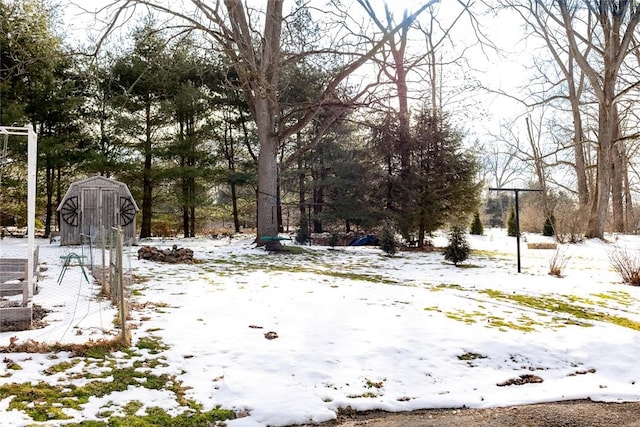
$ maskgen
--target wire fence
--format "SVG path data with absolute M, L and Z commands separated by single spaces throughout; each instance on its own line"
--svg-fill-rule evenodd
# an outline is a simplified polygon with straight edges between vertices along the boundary
M 90 256 L 90 267 L 92 275 L 101 288 L 101 295 L 109 299 L 113 305 L 117 308 L 118 314 L 114 322 L 120 329 L 120 334 L 119 338 L 123 344 L 130 345 L 130 336 L 127 324 L 129 308 L 129 292 L 127 291 L 132 280 L 131 270 L 132 240 L 125 242 L 122 228 L 113 228 L 109 230 L 101 229 L 98 235 L 86 239 L 87 249 Z
M 128 290 L 132 281 L 132 240 L 125 241 L 122 230 L 121 229 L 102 230 L 92 235 L 82 235 L 82 244 L 76 246 L 50 247 L 46 248 L 49 253 L 48 263 L 55 263 L 62 267 L 56 269 L 47 267 L 51 272 L 43 283 L 40 293 L 33 298 L 33 310 L 32 328 L 43 331 L 36 337 L 45 342 L 56 342 L 61 344 L 94 341 L 115 340 L 124 345 L 129 345 L 130 334 L 127 320 L 130 303 L 130 294 Z M 53 276 L 57 273 L 57 281 Z

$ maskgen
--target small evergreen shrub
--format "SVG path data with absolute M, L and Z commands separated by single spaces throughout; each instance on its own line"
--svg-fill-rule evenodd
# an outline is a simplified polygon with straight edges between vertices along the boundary
M 299 225 L 297 230 L 295 239 L 298 244 L 303 245 L 309 242 L 310 236 L 307 217 L 306 215 L 302 215 L 300 219 Z
M 549 215 L 545 220 L 543 227 L 543 232 L 541 233 L 545 236 L 554 236 L 555 232 L 554 233 L 555 223 L 555 219 L 553 215 Z
M 509 211 L 507 221 L 507 232 L 508 236 L 515 237 L 516 237 L 517 232 L 516 215 L 515 207 L 516 206 L 512 205 Z
M 338 244 L 340 240 L 340 236 L 338 232 L 332 232 L 327 242 L 330 247 L 333 248 Z
M 398 251 L 398 242 L 396 241 L 393 224 L 389 221 L 386 221 L 383 226 L 380 238 L 380 247 L 387 255 L 392 256 Z
M 460 225 L 456 225 L 451 228 L 449 235 L 449 241 L 448 246 L 444 249 L 443 253 L 445 260 L 454 263 L 456 266 L 460 263 L 466 260 L 469 256 L 471 249 L 466 239 L 464 230 Z
M 470 234 L 475 235 L 483 235 L 483 225 L 480 219 L 479 211 L 474 214 L 473 220 L 471 224 L 470 230 Z

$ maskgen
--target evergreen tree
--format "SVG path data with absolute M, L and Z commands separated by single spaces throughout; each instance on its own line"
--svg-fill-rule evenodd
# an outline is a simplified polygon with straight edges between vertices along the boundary
M 74 69 L 75 63 L 57 33 L 55 12 L 42 0 L 25 0 L 12 2 L 0 2 L 0 124 L 33 125 L 38 135 L 38 168 L 43 172 L 41 176 L 45 191 L 45 232 L 50 233 L 55 208 L 54 193 L 60 193 L 61 180 L 67 176 L 79 159 L 78 141 L 82 139 L 80 134 L 81 102 L 81 79 Z M 4 214 L 10 217 L 24 218 L 21 193 L 24 182 L 21 177 L 22 166 L 12 169 L 3 164 L 3 197 L 2 201 Z M 8 138 L 7 155 L 16 165 L 26 162 L 26 138 Z
M 551 215 L 546 218 L 543 226 L 543 230 L 542 234 L 545 236 L 554 236 L 555 219 L 553 215 Z
M 389 129 L 376 128 L 375 143 L 384 159 L 384 164 L 388 177 L 386 188 L 386 208 L 396 213 L 400 233 L 408 240 L 410 236 L 416 236 L 421 245 L 426 236 L 448 222 L 455 223 L 468 216 L 477 206 L 479 186 L 477 179 L 477 162 L 462 146 L 463 135 L 450 124 L 446 115 L 424 107 L 417 115 L 412 131 L 412 137 L 410 147 L 410 164 L 402 166 L 403 161 L 394 148 L 397 123 L 391 119 L 383 122 Z
M 384 224 L 382 230 L 380 240 L 380 247 L 387 255 L 392 256 L 398 251 L 398 246 L 397 242 L 395 238 L 394 227 L 391 221 L 386 220 Z
M 453 262 L 456 266 L 467 259 L 471 250 L 466 238 L 463 227 L 456 225 L 451 228 L 449 235 L 449 241 L 448 246 L 444 249 L 443 253 L 445 260 Z
M 154 198 L 153 189 L 157 187 L 160 169 L 155 163 L 161 144 L 166 135 L 159 131 L 169 123 L 170 117 L 166 107 L 170 94 L 169 87 L 172 77 L 168 69 L 170 62 L 167 47 L 168 41 L 154 26 L 155 22 L 149 21 L 133 31 L 133 47 L 116 61 L 112 69 L 114 87 L 123 95 L 112 99 L 113 105 L 119 110 L 118 127 L 131 143 L 142 159 L 142 166 L 138 178 L 142 183 L 142 211 L 140 239 L 152 236 L 151 226 Z
M 310 237 L 309 227 L 307 215 L 301 215 L 299 225 L 297 230 L 295 239 L 297 243 L 302 245 L 307 243 L 309 241 Z
M 480 217 L 479 212 L 475 212 L 474 215 L 472 223 L 470 229 L 470 234 L 475 235 L 483 235 L 483 225 L 480 219 Z
M 515 207 L 513 204 L 510 208 L 508 215 L 507 222 L 507 232 L 508 236 L 515 237 L 516 237 L 517 233 L 516 214 Z

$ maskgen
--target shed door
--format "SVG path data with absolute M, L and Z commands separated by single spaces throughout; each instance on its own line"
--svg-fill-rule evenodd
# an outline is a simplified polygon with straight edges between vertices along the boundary
M 114 189 L 100 188 L 84 188 L 82 191 L 82 233 L 86 236 L 97 237 L 101 227 L 104 227 L 105 231 L 109 232 L 110 228 L 116 226 L 116 192 Z

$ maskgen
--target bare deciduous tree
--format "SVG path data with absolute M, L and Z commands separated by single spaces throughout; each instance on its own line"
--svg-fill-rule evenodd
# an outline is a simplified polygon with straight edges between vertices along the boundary
M 262 31 L 257 31 L 251 18 L 261 12 L 251 8 L 240 0 L 218 0 L 214 1 L 192 0 L 189 9 L 182 9 L 159 0 L 122 0 L 114 3 L 116 10 L 108 28 L 113 28 L 138 5 L 177 18 L 170 22 L 176 31 L 188 32 L 199 31 L 212 42 L 213 48 L 220 49 L 236 70 L 241 87 L 256 125 L 259 140 L 257 205 L 258 221 L 257 241 L 259 245 L 265 244 L 269 237 L 278 234 L 277 207 L 277 158 L 279 143 L 307 125 L 317 113 L 317 109 L 309 108 L 299 120 L 292 124 L 279 121 L 278 89 L 281 77 L 279 71 L 283 63 L 299 60 L 303 56 L 319 52 L 304 52 L 288 55 L 280 39 L 286 19 L 283 13 L 283 0 L 267 0 L 262 21 Z M 377 54 L 389 38 L 408 25 L 431 4 L 439 0 L 428 0 L 412 14 L 407 16 L 384 37 L 364 52 L 338 69 L 328 81 L 316 103 L 320 106 L 324 100 L 332 96 L 338 87 L 347 77 Z

